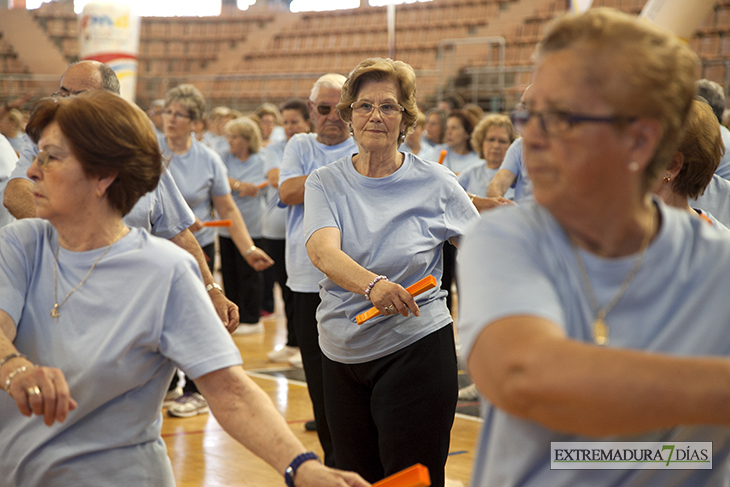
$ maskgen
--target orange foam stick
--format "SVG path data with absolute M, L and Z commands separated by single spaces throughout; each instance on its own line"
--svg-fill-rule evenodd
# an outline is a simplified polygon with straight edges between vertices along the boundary
M 268 185 L 268 181 L 265 181 L 257 185 L 258 190 L 259 189 L 262 189 L 266 187 Z
M 438 163 L 439 165 L 443 164 L 443 162 L 447 154 L 447 150 L 445 149 L 440 152 Z
M 228 227 L 232 226 L 232 220 L 228 219 L 224 220 L 217 220 L 204 222 L 202 223 L 204 227 Z
M 372 487 L 427 487 L 431 485 L 428 468 L 420 464 L 416 464 L 373 484 Z
M 410 286 L 405 289 L 414 297 L 426 291 L 435 287 L 437 283 L 435 277 L 429 275 Z M 356 321 L 358 325 L 360 325 L 369 320 L 381 314 L 381 312 L 374 307 L 373 307 L 368 310 L 356 316 Z

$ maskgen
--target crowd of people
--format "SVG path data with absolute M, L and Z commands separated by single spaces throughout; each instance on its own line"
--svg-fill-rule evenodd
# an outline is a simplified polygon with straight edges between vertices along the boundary
M 282 473 L 288 486 L 365 486 L 419 462 L 429 468 L 432 485 L 443 486 L 457 398 L 481 398 L 483 419 L 472 480 L 473 486 L 730 486 L 730 361 L 725 319 L 730 318 L 729 275 L 722 264 L 730 255 L 729 131 L 720 124 L 726 102 L 718 84 L 695 78 L 696 56 L 672 35 L 607 8 L 555 21 L 538 48 L 533 82 L 511 114 L 484 114 L 478 106 L 458 102 L 425 110 L 416 102 L 416 74 L 408 64 L 390 59 L 366 58 L 346 76 L 329 72 L 315 81 L 308 99 L 266 104 L 247 114 L 223 106 L 206 111 L 206 100 L 194 85 L 180 84 L 143 111 L 119 97 L 119 82 L 109 66 L 90 60 L 70 65 L 60 80 L 59 92 L 34 104 L 26 118 L 20 110 L 26 98 L 0 107 L 0 335 L 0 476 L 14 486 L 175 485 L 160 432 L 164 404 L 170 416 L 187 417 L 211 412 L 231 435 Z M 273 311 L 273 283 L 281 288 L 288 338 L 268 358 L 304 367 L 323 459 L 304 449 L 263 392 L 243 373 L 241 357 L 230 335 L 265 333 L 261 319 Z M 550 442 L 623 441 L 713 441 L 712 470 L 551 470 Z M 458 391 L 458 349 L 475 384 Z M 431 275 L 438 285 L 414 297 L 405 289 Z M 373 306 L 379 315 L 359 325 L 356 317 Z M 223 286 L 214 279 L 217 248 Z M 458 282 L 458 313 L 451 298 Z

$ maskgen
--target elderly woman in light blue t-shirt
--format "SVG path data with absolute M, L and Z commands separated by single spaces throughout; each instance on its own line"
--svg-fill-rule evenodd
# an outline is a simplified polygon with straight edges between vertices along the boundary
M 397 150 L 416 119 L 415 76 L 411 67 L 397 60 L 373 58 L 361 62 L 350 74 L 337 107 L 342 119 L 350 123 L 359 152 L 316 170 L 306 181 L 304 229 L 307 249 L 313 264 L 327 276 L 320 283 L 321 304 L 317 312 L 323 361 L 323 375 L 327 420 L 332 436 L 337 467 L 355 470 L 371 483 L 418 462 L 430 468 L 432 485 L 442 486 L 457 396 L 457 369 L 452 322 L 443 291 L 437 286 L 414 299 L 404 288 L 432 274 L 439 281 L 442 273 L 442 243 L 456 240 L 478 213 L 452 172 L 437 164 Z M 382 315 L 358 326 L 356 316 L 374 306 Z

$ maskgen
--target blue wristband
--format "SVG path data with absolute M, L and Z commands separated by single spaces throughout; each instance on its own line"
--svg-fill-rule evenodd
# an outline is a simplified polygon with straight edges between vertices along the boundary
M 297 471 L 301 464 L 307 461 L 312 460 L 316 460 L 321 463 L 320 458 L 313 452 L 307 452 L 301 454 L 294 458 L 290 464 L 286 469 L 284 474 L 285 482 L 288 487 L 294 487 L 294 477 Z

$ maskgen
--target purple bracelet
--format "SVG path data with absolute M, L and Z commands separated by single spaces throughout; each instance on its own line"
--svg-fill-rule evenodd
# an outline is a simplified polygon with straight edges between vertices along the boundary
M 378 275 L 380 276 L 375 277 L 368 285 L 364 292 L 366 300 L 370 301 L 370 293 L 372 289 L 376 283 L 382 280 L 388 281 L 387 277 L 383 275 Z

